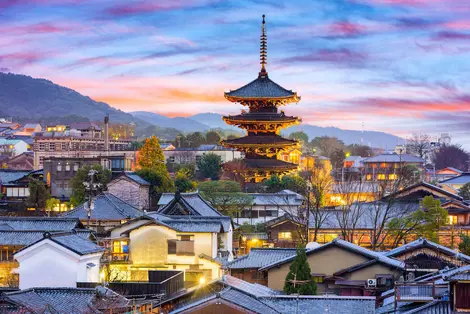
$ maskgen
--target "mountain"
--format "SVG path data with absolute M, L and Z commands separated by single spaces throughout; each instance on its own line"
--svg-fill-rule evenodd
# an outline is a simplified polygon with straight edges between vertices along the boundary
M 191 116 L 187 118 L 209 126 L 213 128 L 227 129 L 233 131 L 240 131 L 240 129 L 234 126 L 229 125 L 225 123 L 222 119 L 222 115 L 215 113 L 202 113 Z
M 398 144 L 404 144 L 404 139 L 388 133 L 375 131 L 370 131 L 346 130 L 333 127 L 322 127 L 305 124 L 300 124 L 283 130 L 282 134 L 286 136 L 293 132 L 302 131 L 308 135 L 310 140 L 316 137 L 326 136 L 335 137 L 343 141 L 346 145 L 353 144 L 361 144 L 368 145 L 372 147 L 382 148 L 391 150 Z
M 184 132 L 206 131 L 212 128 L 208 125 L 204 124 L 192 119 L 181 117 L 170 118 L 162 115 L 150 112 L 142 111 L 138 111 L 134 112 L 130 112 L 133 116 L 142 120 L 160 127 L 173 128 L 177 129 Z
M 33 78 L 28 76 L 9 73 L 4 73 L 0 72 L 0 115 L 4 117 L 18 117 L 32 121 L 38 121 L 47 117 L 55 117 L 76 116 L 85 117 L 92 121 L 101 121 L 108 113 L 112 122 L 128 123 L 136 120 L 133 116 L 115 108 L 103 102 L 98 102 L 69 88 L 58 85 L 48 80 Z

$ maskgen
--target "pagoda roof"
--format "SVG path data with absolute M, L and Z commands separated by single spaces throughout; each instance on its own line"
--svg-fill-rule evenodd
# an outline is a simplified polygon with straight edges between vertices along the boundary
M 298 141 L 291 139 L 287 139 L 282 137 L 278 135 L 249 135 L 247 136 L 223 141 L 223 144 L 230 145 L 294 145 L 298 144 Z
M 290 99 L 293 101 L 299 101 L 301 97 L 298 97 L 296 93 L 286 89 L 276 83 L 270 79 L 267 74 L 265 75 L 261 75 L 256 79 L 242 87 L 232 91 L 225 93 L 225 97 L 230 100 L 234 101 L 246 99 Z
M 243 113 L 239 115 L 230 116 L 224 116 L 223 118 L 224 120 L 239 121 L 249 121 L 264 122 L 262 121 L 271 122 L 278 122 L 297 121 L 299 117 L 293 116 L 287 116 L 281 113 L 276 113 L 256 112 L 252 112 L 248 113 Z

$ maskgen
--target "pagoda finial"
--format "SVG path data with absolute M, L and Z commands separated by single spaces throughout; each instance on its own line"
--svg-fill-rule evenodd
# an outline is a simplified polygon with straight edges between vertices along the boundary
M 262 66 L 259 75 L 260 77 L 265 76 L 267 76 L 266 66 L 267 60 L 267 39 L 265 27 L 265 16 L 263 13 L 262 18 L 262 33 L 260 39 L 261 39 L 260 52 L 260 62 Z

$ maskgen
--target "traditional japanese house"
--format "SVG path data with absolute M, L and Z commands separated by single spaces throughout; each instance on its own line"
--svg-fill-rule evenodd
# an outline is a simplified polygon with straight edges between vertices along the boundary
M 239 115 L 222 117 L 227 124 L 234 125 L 246 130 L 247 135 L 240 138 L 225 140 L 221 142 L 224 146 L 243 151 L 245 155 L 242 165 L 235 168 L 229 163 L 225 164 L 225 170 L 230 171 L 235 171 L 242 174 L 246 182 L 258 183 L 274 174 L 282 174 L 298 169 L 297 163 L 280 160 L 281 153 L 291 151 L 300 146 L 298 141 L 284 138 L 279 135 L 281 129 L 300 122 L 298 117 L 285 115 L 284 111 L 278 112 L 278 107 L 300 101 L 300 97 L 296 93 L 282 87 L 271 80 L 266 69 L 267 57 L 267 40 L 265 28 L 265 20 L 263 15 L 260 56 L 261 62 L 261 69 L 257 79 L 238 89 L 225 93 L 225 98 L 230 101 L 248 107 L 248 112 L 244 110 Z

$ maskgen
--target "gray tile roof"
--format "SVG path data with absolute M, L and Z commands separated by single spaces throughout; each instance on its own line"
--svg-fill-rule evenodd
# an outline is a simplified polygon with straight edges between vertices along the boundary
M 431 302 L 430 302 L 413 309 L 405 311 L 401 311 L 398 313 L 407 314 L 451 314 L 452 312 L 450 308 L 450 305 L 449 301 L 440 300 L 436 300 Z
M 220 216 L 216 217 L 208 216 L 193 216 L 189 215 L 183 216 L 170 216 L 164 215 L 157 213 L 150 213 L 145 216 L 156 221 L 154 222 L 160 223 L 172 229 L 182 232 L 228 232 L 231 226 L 231 218 L 227 216 Z
M 103 303 L 108 298 L 112 300 L 111 304 L 116 308 L 126 308 L 129 301 L 123 297 L 105 288 L 106 294 L 98 296 L 96 289 L 74 288 L 33 288 L 25 290 L 3 294 L 6 301 L 11 301 L 26 308 L 31 312 L 24 313 L 52 313 L 56 314 L 69 313 L 95 313 L 103 313 L 99 310 L 107 308 Z
M 376 261 L 395 268 L 403 269 L 405 265 L 403 262 L 386 256 L 381 253 L 372 251 L 349 242 L 343 240 L 339 238 L 337 238 L 330 242 L 313 249 L 307 249 L 305 254 L 309 255 L 327 248 L 334 246 L 348 250 L 369 258 L 372 261 Z M 267 270 L 278 265 L 290 262 L 295 259 L 295 255 L 283 259 L 266 265 L 258 270 Z
M 235 90 L 225 93 L 226 97 L 227 96 L 246 98 L 284 98 L 291 97 L 295 95 L 295 93 L 282 87 L 274 82 L 266 76 L 264 77 L 259 77 L 253 81 Z
M 79 219 L 73 218 L 42 217 L 0 217 L 0 230 L 18 230 L 27 231 L 69 231 L 73 229 L 83 227 Z
M 284 190 L 276 193 L 247 193 L 254 198 L 252 204 L 260 205 L 273 206 L 298 206 L 302 205 L 304 197 L 297 193 L 288 190 Z
M 424 160 L 420 158 L 411 155 L 405 154 L 400 154 L 402 155 L 397 154 L 393 153 L 395 154 L 385 154 L 379 155 L 372 157 L 366 158 L 362 160 L 362 163 L 370 163 L 387 162 L 400 163 L 398 162 L 419 163 L 423 163 L 424 165 Z
M 469 172 L 465 172 L 458 176 L 441 181 L 440 182 L 440 183 L 449 184 L 465 184 L 469 182 L 470 182 L 470 174 Z
M 96 197 L 94 200 L 94 208 L 91 212 L 91 220 L 112 220 L 116 221 L 135 218 L 144 215 L 144 212 L 127 203 L 110 193 L 104 192 Z M 87 212 L 88 212 L 87 208 L 88 204 L 86 202 L 65 213 L 61 216 L 71 218 L 79 218 L 80 220 L 84 220 L 88 219 Z
M 264 303 L 275 309 L 280 313 L 296 313 L 300 314 L 315 313 L 344 314 L 355 314 L 359 313 L 364 314 L 371 314 L 375 313 L 375 297 L 352 297 L 330 296 L 274 296 L 269 298 L 260 298 Z
M 470 257 L 464 254 L 451 249 L 428 240 L 424 238 L 420 238 L 416 240 L 386 252 L 382 253 L 386 256 L 391 257 L 395 257 L 400 255 L 406 252 L 414 250 L 425 247 L 437 250 L 442 253 L 455 258 L 458 260 L 462 260 L 470 264 Z
M 296 250 L 291 248 L 286 249 L 278 248 L 252 248 L 249 253 L 249 254 L 238 258 L 226 264 L 224 268 L 231 269 L 260 268 L 287 258 L 292 257 L 296 255 Z
M 281 292 L 274 290 L 262 285 L 255 283 L 251 283 L 229 275 L 225 275 L 219 281 L 226 285 L 238 290 L 256 297 L 268 297 L 270 296 L 283 294 Z
M 187 211 L 192 215 L 205 216 L 222 216 L 218 211 L 202 198 L 198 192 L 194 192 L 190 193 L 180 193 L 179 199 L 175 199 L 175 193 L 163 193 L 158 203 L 160 207 L 158 213 L 170 215 L 174 210 L 174 206 L 181 206 L 181 208 Z
M 141 185 L 150 185 L 150 183 L 144 179 L 134 172 L 125 171 L 123 175 L 137 183 Z
M 275 314 L 280 312 L 270 306 L 264 302 L 259 300 L 258 298 L 247 295 L 244 293 L 232 288 L 228 288 L 230 289 L 226 289 L 220 293 L 220 298 L 247 309 L 256 313 L 265 314 Z
M 26 246 L 39 240 L 43 238 L 44 234 L 44 231 L 26 231 L 4 230 L 0 230 L 0 245 L 17 246 Z M 93 233 L 89 230 L 84 230 L 80 231 L 77 231 L 77 235 L 87 240 L 91 235 Z
M 17 180 L 23 177 L 28 175 L 31 171 L 15 170 L 1 169 L 0 172 L 0 185 L 2 185 L 11 184 L 12 182 Z

